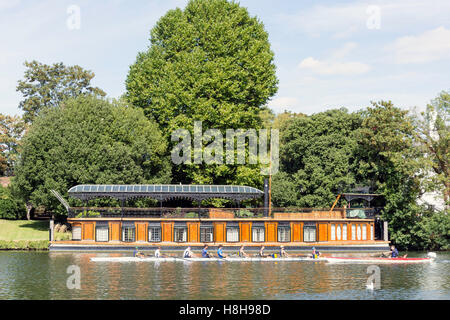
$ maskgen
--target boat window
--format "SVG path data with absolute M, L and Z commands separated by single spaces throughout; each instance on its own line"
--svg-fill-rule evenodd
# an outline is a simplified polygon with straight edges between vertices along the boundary
M 124 226 L 123 228 L 122 226 L 122 241 L 127 242 L 134 242 L 135 240 L 135 227 L 128 226 Z
M 356 240 L 356 226 L 357 225 L 353 224 L 351 226 L 351 236 L 352 240 Z
M 337 240 L 341 240 L 342 239 L 342 235 L 341 226 L 342 225 L 338 224 L 336 230 L 336 238 Z
M 239 227 L 231 226 L 233 227 L 227 227 L 226 230 L 226 241 L 229 242 L 238 242 L 239 240 Z
M 316 226 L 309 226 L 305 225 L 303 231 L 303 238 L 304 242 L 315 242 L 316 240 Z
M 362 240 L 367 240 L 367 226 L 368 225 L 364 224 L 362 226 Z
M 148 241 L 151 242 L 161 242 L 161 227 L 159 226 L 149 226 L 148 229 Z
M 187 242 L 187 227 L 175 226 L 174 227 L 174 241 L 177 242 Z
M 278 242 L 289 242 L 290 240 L 290 227 L 288 226 L 279 226 L 278 229 Z
M 200 241 L 203 242 L 213 242 L 213 227 L 211 226 L 201 226 L 200 229 Z
M 374 233 L 373 226 L 371 223 L 370 228 L 370 240 L 374 240 Z
M 81 233 L 82 235 L 81 228 L 82 230 L 81 226 L 73 226 L 72 229 L 72 240 L 77 241 L 77 240 L 81 240 Z
M 331 224 L 331 240 L 336 240 L 336 226 L 335 224 Z
M 255 242 L 264 242 L 265 238 L 265 230 L 264 226 L 256 226 L 252 227 L 252 241 Z
M 96 226 L 96 241 L 99 242 L 105 242 L 109 241 L 109 230 L 107 225 L 103 225 L 99 226 Z

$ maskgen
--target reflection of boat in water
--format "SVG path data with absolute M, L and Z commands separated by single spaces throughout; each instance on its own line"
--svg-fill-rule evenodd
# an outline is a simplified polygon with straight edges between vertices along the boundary
M 200 261 L 205 262 L 221 261 L 232 262 L 269 262 L 292 261 L 321 261 L 325 259 L 314 259 L 307 257 L 291 257 L 287 258 L 259 257 L 254 257 L 242 258 L 238 257 L 216 258 L 191 258 L 169 257 L 145 257 L 141 258 L 137 257 L 93 257 L 90 261 L 97 262 L 149 262 L 180 261 L 189 261 L 196 262 Z
M 332 263 L 368 263 L 373 264 L 384 263 L 388 264 L 409 263 L 425 263 L 430 262 L 435 259 L 431 257 L 423 258 L 401 258 L 403 257 L 395 258 L 371 257 L 325 257 L 320 259 Z

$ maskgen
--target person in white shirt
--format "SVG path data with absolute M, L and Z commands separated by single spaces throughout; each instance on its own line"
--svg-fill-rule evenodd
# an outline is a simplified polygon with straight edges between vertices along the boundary
M 191 249 L 190 245 L 189 247 L 187 247 L 183 254 L 183 258 L 192 258 L 193 256 L 193 254 L 191 250 Z
M 161 247 L 158 247 L 155 252 L 154 254 L 156 258 L 162 257 L 161 256 L 161 255 L 160 251 Z

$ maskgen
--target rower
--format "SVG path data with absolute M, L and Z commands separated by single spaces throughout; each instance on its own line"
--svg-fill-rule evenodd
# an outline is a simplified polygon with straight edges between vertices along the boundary
M 205 258 L 209 258 L 212 256 L 208 253 L 207 249 L 208 247 L 209 246 L 205 244 L 203 249 L 202 250 L 202 257 Z
M 244 247 L 242 244 L 239 250 L 238 255 L 238 256 L 242 258 L 247 258 L 248 256 L 248 255 L 246 252 L 245 254 Z
M 193 256 L 193 254 L 191 250 L 191 249 L 190 245 L 189 247 L 187 247 L 183 254 L 183 258 L 192 258 Z
M 135 249 L 133 253 L 133 256 L 136 257 L 140 258 L 144 258 L 146 256 L 141 252 L 139 251 L 138 247 L 135 247 Z
M 219 245 L 218 247 L 217 254 L 219 258 L 226 258 L 226 255 L 223 254 L 223 245 Z
M 312 250 L 312 258 L 314 259 L 318 259 L 320 257 L 321 253 L 314 248 L 316 247 L 313 247 Z
M 264 253 L 264 251 L 265 247 L 263 246 L 262 245 L 258 253 L 259 258 L 260 257 L 267 257 Z
M 285 257 L 285 258 L 289 257 L 289 256 L 286 251 L 285 252 L 284 246 L 280 246 L 280 257 Z
M 391 258 L 399 258 L 399 253 L 395 246 L 393 245 L 391 245 L 390 248 L 390 252 L 387 252 L 388 257 Z M 406 254 L 401 258 L 406 258 L 407 256 L 407 254 Z M 384 256 L 384 255 L 385 254 L 381 255 Z

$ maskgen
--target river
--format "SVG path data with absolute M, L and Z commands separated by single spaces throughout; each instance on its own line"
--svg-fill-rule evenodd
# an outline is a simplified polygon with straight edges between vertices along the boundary
M 46 300 L 61 299 L 123 299 L 127 300 L 166 299 L 193 299 L 197 300 L 210 299 L 259 299 L 282 300 L 365 299 L 413 300 L 432 299 L 450 299 L 450 252 L 437 252 L 437 258 L 433 263 L 401 265 L 379 265 L 380 287 L 377 291 L 366 288 L 367 279 L 372 273 L 366 264 L 331 264 L 323 262 L 225 262 L 143 262 L 137 263 L 95 262 L 89 261 L 92 256 L 125 255 L 116 253 L 71 253 L 3 251 L 0 255 L 0 299 L 42 299 Z M 73 286 L 73 277 L 78 274 L 72 270 L 79 270 L 79 289 Z M 425 252 L 409 252 L 410 257 L 425 257 Z

